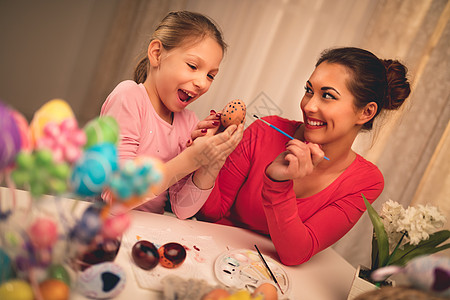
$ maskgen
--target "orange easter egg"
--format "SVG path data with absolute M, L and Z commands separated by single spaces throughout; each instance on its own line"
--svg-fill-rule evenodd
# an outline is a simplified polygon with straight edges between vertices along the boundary
M 230 295 L 226 290 L 221 288 L 218 288 L 211 291 L 202 297 L 201 300 L 220 300 L 228 298 Z
M 245 103 L 241 100 L 234 100 L 232 101 L 231 101 L 226 105 L 222 111 L 221 118 L 221 124 L 225 127 L 227 127 L 233 124 L 237 125 L 242 124 L 244 123 L 245 119 L 246 111 L 246 107 Z
M 252 298 L 255 298 L 259 296 L 263 296 L 263 298 L 261 299 L 268 300 L 278 300 L 278 296 L 277 289 L 275 286 L 270 283 L 266 282 L 257 287 L 252 294 Z
M 48 300 L 67 300 L 69 297 L 70 292 L 69 288 L 63 281 L 56 279 L 48 279 L 39 284 L 39 288 L 43 299 Z

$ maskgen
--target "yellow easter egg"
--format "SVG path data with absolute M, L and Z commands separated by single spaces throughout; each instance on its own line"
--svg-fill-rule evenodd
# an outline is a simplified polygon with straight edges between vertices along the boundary
M 34 300 L 33 292 L 29 283 L 23 280 L 18 279 L 14 279 L 6 282 L 0 285 L 0 299 L 9 300 Z
M 34 145 L 40 138 L 43 134 L 43 129 L 49 122 L 53 122 L 58 124 L 62 122 L 63 120 L 71 118 L 75 118 L 74 114 L 71 108 L 67 102 L 61 99 L 54 99 L 49 101 L 36 111 L 30 124 L 31 139 Z

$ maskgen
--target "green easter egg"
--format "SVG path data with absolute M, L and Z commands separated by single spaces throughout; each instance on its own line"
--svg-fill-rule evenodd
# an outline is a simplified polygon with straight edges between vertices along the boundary
M 19 153 L 18 154 L 16 157 L 16 163 L 18 167 L 25 169 L 31 169 L 34 164 L 34 159 L 31 153 L 23 152 L 23 151 Z
M 84 147 L 88 148 L 94 145 L 107 142 L 114 144 L 117 144 L 119 137 L 119 127 L 117 121 L 113 117 L 109 116 L 104 116 L 91 120 L 84 128 L 87 139 L 87 141 Z
M 46 167 L 52 164 L 53 161 L 52 152 L 48 150 L 40 150 L 35 153 L 35 163 L 37 166 Z
M 0 285 L 0 299 L 17 300 L 33 300 L 34 298 L 33 292 L 31 287 L 28 282 L 19 279 L 16 279 L 5 282 Z
M 48 277 L 51 279 L 57 279 L 62 281 L 68 286 L 70 286 L 71 282 L 71 279 L 69 274 L 67 270 L 60 264 L 57 264 L 50 266 L 48 270 Z

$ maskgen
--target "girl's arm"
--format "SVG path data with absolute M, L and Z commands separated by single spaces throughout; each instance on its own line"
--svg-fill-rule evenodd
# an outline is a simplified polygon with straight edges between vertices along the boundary
M 234 125 L 229 127 L 223 132 L 213 136 L 202 137 L 195 140 L 193 146 L 189 147 L 186 151 L 191 147 L 195 147 L 198 140 L 204 138 L 207 142 L 207 146 L 202 147 L 202 151 L 193 159 L 197 160 L 200 167 L 187 179 L 186 184 L 181 181 L 174 186 L 170 191 L 172 209 L 178 218 L 184 219 L 193 216 L 202 207 L 209 195 L 219 172 L 229 154 L 234 150 L 241 140 L 243 135 L 243 125 L 237 126 Z M 182 186 L 180 190 L 175 189 Z
M 302 203 L 298 204 L 293 188 L 292 180 L 276 182 L 265 176 L 262 192 L 263 204 L 269 229 L 270 235 L 281 261 L 287 265 L 296 265 L 306 262 L 315 254 L 335 243 L 351 229 L 361 216 L 365 209 L 361 194 L 362 192 L 371 203 L 378 197 L 383 188 L 383 179 L 378 170 L 366 170 L 367 172 L 355 174 L 349 179 L 339 185 L 339 191 L 334 191 L 331 197 L 336 197 L 336 199 L 330 199 L 329 204 L 315 212 L 307 220 L 302 220 L 299 214 L 302 210 Z

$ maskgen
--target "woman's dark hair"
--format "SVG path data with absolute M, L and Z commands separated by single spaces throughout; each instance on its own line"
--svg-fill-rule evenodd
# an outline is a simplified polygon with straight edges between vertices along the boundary
M 183 44 L 187 39 L 196 41 L 208 37 L 214 39 L 221 47 L 224 53 L 227 47 L 222 34 L 218 27 L 213 20 L 206 16 L 198 13 L 186 11 L 177 11 L 175 12 L 170 12 L 160 23 L 154 32 L 150 41 L 157 40 L 161 41 L 164 49 L 168 51 Z M 149 66 L 149 61 L 147 55 L 139 61 L 134 73 L 134 80 L 138 83 L 143 83 L 146 79 Z
M 363 125 L 363 129 L 369 130 L 372 129 L 374 119 L 383 109 L 392 110 L 398 109 L 410 94 L 410 85 L 406 77 L 407 69 L 403 64 L 396 60 L 386 60 L 377 58 L 373 53 L 359 48 L 349 47 L 328 49 L 323 52 L 316 64 L 316 67 L 323 62 L 336 63 L 346 67 L 350 70 L 352 77 L 346 85 L 355 98 L 355 103 L 356 107 L 361 108 L 365 107 L 368 103 L 373 102 L 377 103 L 378 108 L 374 117 Z

